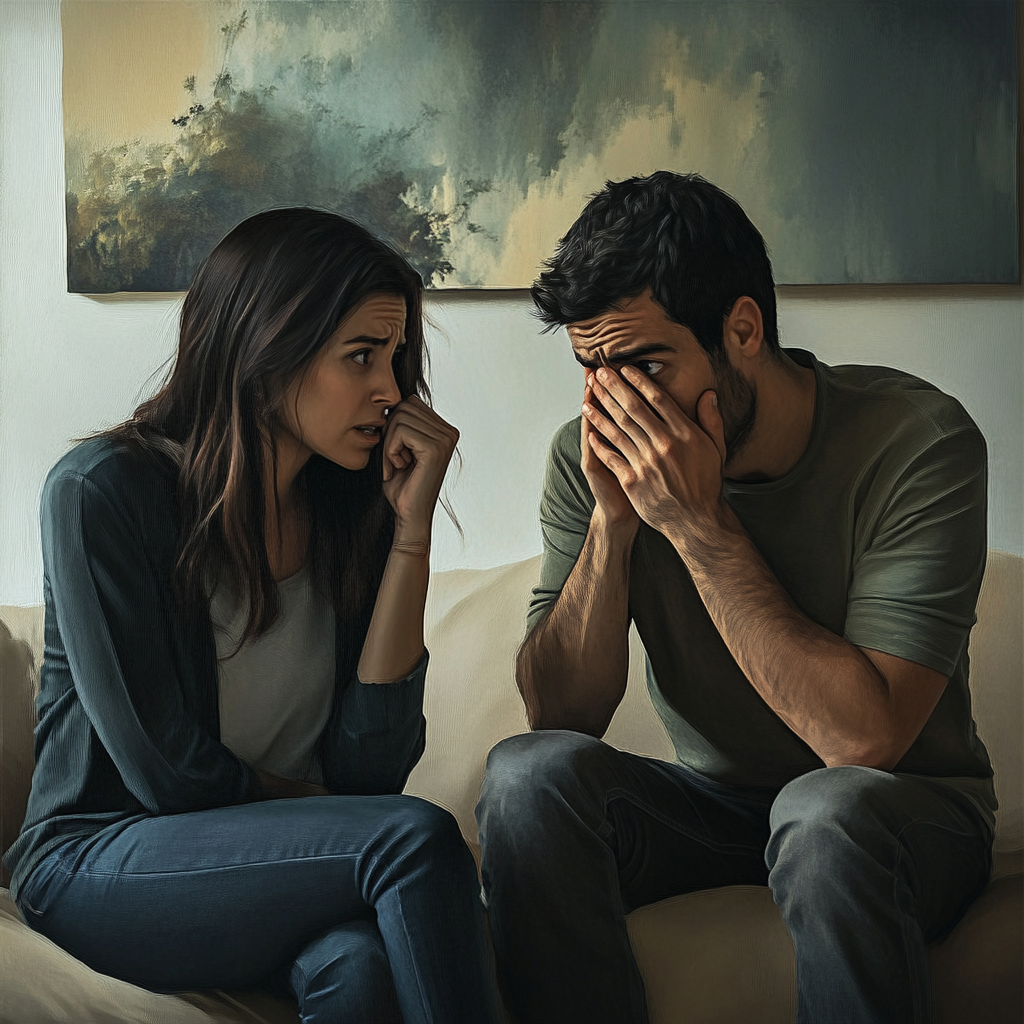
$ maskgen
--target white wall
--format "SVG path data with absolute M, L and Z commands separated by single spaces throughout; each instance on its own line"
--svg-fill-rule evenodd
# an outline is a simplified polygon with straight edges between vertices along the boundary
M 0 4 L 0 604 L 33 604 L 42 600 L 37 510 L 44 473 L 74 438 L 123 419 L 152 388 L 173 349 L 177 302 L 165 298 L 95 299 L 66 294 L 60 75 L 61 57 L 59 7 L 52 0 Z M 465 530 L 464 544 L 444 517 L 438 518 L 434 567 L 483 567 L 527 557 L 541 550 L 535 512 L 547 442 L 556 425 L 577 413 L 580 377 L 564 335 L 540 336 L 525 292 L 495 294 L 442 293 L 430 299 L 427 310 L 439 329 L 432 339 L 433 386 L 437 408 L 461 429 L 464 467 L 448 488 Z M 779 296 L 783 343 L 812 349 L 827 362 L 879 362 L 920 374 L 958 397 L 977 420 L 991 445 L 990 545 L 1024 555 L 1024 294 L 1019 288 L 843 289 L 789 288 Z

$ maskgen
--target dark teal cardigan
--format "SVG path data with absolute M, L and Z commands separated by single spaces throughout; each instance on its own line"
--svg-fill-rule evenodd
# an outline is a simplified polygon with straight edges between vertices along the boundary
M 45 482 L 41 506 L 45 615 L 45 653 L 41 671 L 32 788 L 22 832 L 3 859 L 12 874 L 12 896 L 43 856 L 71 839 L 86 838 L 119 823 L 125 826 L 146 816 L 195 811 L 260 799 L 261 791 L 254 769 L 219 742 L 218 680 L 215 643 L 208 608 L 200 602 L 188 607 L 173 597 L 172 572 L 177 556 L 176 490 L 177 468 L 170 460 L 97 437 L 81 443 L 56 464 Z M 392 684 L 366 685 L 338 674 L 331 715 L 320 740 L 319 753 L 326 788 L 337 794 L 399 793 L 424 748 L 423 691 L 427 654 L 407 679 Z M 352 660 L 335 657 L 339 667 Z

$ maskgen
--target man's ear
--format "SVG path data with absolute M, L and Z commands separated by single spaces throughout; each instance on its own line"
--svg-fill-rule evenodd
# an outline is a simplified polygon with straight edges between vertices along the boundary
M 756 302 L 748 296 L 742 296 L 737 299 L 723 324 L 723 345 L 726 354 L 733 366 L 739 367 L 744 361 L 757 358 L 761 352 L 764 338 L 761 311 Z

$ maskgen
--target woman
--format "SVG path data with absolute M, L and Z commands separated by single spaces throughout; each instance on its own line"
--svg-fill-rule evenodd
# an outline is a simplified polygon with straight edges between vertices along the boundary
M 422 630 L 432 517 L 458 434 L 424 402 L 421 279 L 400 255 L 341 217 L 305 208 L 258 214 L 236 227 L 207 258 L 183 304 L 177 360 L 167 384 L 126 423 L 76 446 L 49 474 L 42 501 L 46 636 L 32 792 L 23 832 L 8 854 L 13 892 L 31 925 L 95 969 L 156 990 L 227 988 L 275 981 L 294 991 L 304 1022 L 485 1022 L 494 1017 L 474 865 L 452 816 L 430 803 L 398 794 L 424 747 L 423 690 L 427 659 Z

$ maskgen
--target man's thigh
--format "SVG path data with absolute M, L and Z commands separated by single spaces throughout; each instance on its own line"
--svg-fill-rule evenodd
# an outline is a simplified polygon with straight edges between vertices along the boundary
M 593 737 L 572 731 L 554 730 L 523 734 L 501 742 L 490 754 L 479 812 L 486 864 L 499 870 L 507 852 L 517 863 L 507 867 L 520 871 L 534 849 L 550 871 L 563 872 L 584 863 L 578 844 L 602 843 L 612 853 L 625 911 L 681 893 L 730 884 L 767 884 L 764 849 L 769 835 L 768 814 L 775 792 L 723 786 L 675 764 L 622 751 Z
M 680 766 L 616 750 L 624 783 L 611 787 L 606 809 L 611 830 L 609 842 L 615 854 L 624 905 L 627 913 L 641 906 L 688 892 L 738 884 L 767 885 L 768 870 L 763 855 L 769 835 L 768 814 L 774 792 L 717 784 Z

